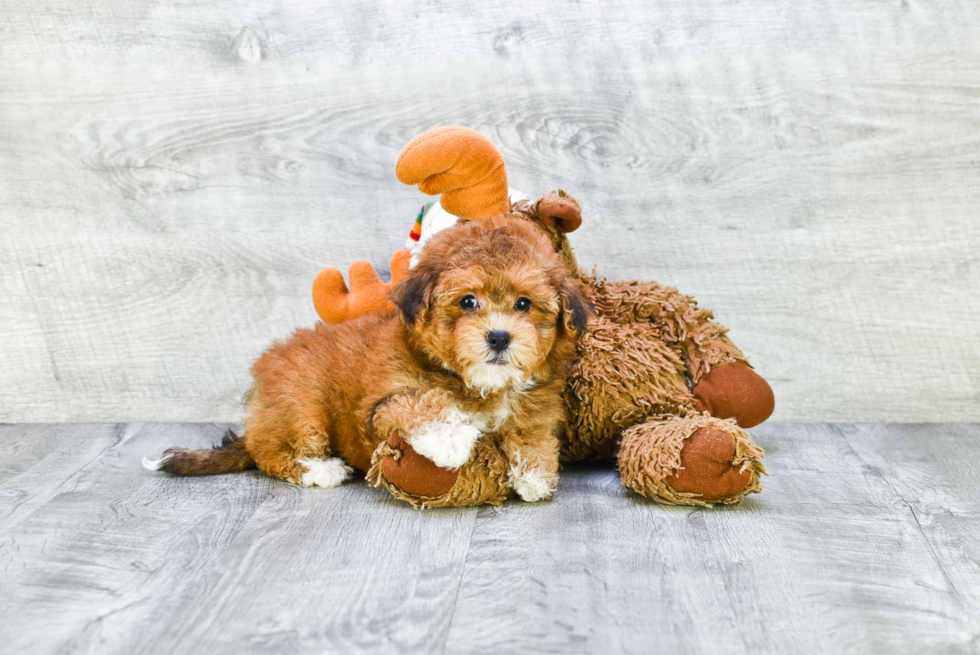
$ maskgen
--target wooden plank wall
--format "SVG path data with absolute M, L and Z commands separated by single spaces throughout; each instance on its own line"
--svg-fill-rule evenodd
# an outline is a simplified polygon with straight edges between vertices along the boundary
M 451 122 L 478 128 L 505 153 L 514 186 L 535 194 L 561 186 L 581 199 L 587 219 L 574 240 L 581 261 L 614 278 L 648 278 L 675 285 L 709 305 L 776 389 L 780 421 L 980 421 L 980 4 L 973 0 L 901 0 L 858 3 L 778 0 L 628 0 L 573 3 L 263 1 L 193 3 L 181 0 L 3 0 L 0 11 L 0 421 L 238 420 L 250 362 L 269 342 L 315 320 L 309 286 L 319 268 L 365 258 L 382 267 L 403 240 L 423 197 L 395 180 L 392 166 L 401 147 L 421 130 Z

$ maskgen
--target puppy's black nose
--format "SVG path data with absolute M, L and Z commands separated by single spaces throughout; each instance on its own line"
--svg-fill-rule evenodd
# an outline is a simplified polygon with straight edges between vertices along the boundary
M 497 330 L 487 333 L 486 339 L 491 349 L 495 352 L 499 353 L 505 350 L 508 346 L 511 340 L 511 336 L 509 332 Z

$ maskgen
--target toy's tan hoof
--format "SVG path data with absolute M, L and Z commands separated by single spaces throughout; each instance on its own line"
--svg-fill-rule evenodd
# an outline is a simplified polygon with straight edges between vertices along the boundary
M 666 481 L 675 491 L 698 494 L 703 500 L 710 501 L 723 497 L 734 496 L 744 491 L 752 479 L 752 473 L 748 469 L 741 471 L 732 463 L 736 452 L 736 441 L 733 435 L 722 430 L 710 428 L 700 428 L 685 441 L 681 451 L 681 468 Z
M 399 453 L 398 455 L 390 454 L 383 458 L 381 464 L 382 473 L 389 483 L 403 493 L 415 496 L 435 498 L 448 493 L 456 483 L 460 471 L 440 468 L 427 458 L 419 454 L 399 434 L 388 438 L 387 444 L 393 453 Z
M 695 407 L 698 411 L 707 412 L 715 417 L 725 419 L 733 417 L 741 428 L 748 428 L 760 424 L 770 416 L 774 409 L 774 395 L 770 385 L 744 362 L 735 361 L 726 363 L 714 367 L 694 386 Z

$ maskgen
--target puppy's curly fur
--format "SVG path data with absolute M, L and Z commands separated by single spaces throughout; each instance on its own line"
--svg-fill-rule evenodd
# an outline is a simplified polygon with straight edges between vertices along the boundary
M 297 330 L 288 341 L 274 344 L 251 367 L 255 382 L 248 401 L 244 435 L 210 451 L 168 450 L 163 459 L 148 466 L 180 475 L 220 473 L 256 466 L 267 474 L 307 486 L 335 486 L 351 475 L 351 467 L 366 471 L 377 446 L 398 432 L 419 452 L 445 468 L 457 468 L 467 462 L 477 439 L 497 440 L 509 459 L 511 483 L 524 500 L 540 500 L 553 494 L 558 474 L 558 434 L 564 418 L 563 388 L 578 336 L 585 328 L 591 309 L 581 289 L 542 232 L 526 221 L 501 216 L 448 228 L 429 242 L 419 263 L 391 293 L 397 314 L 367 316 L 340 324 Z

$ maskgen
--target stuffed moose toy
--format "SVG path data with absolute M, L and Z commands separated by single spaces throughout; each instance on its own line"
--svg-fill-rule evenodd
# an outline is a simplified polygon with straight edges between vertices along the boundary
M 735 504 L 747 494 L 761 492 L 762 450 L 743 429 L 765 421 L 774 409 L 774 396 L 768 383 L 750 368 L 743 353 L 726 337 L 727 329 L 712 321 L 713 315 L 690 297 L 654 282 L 613 282 L 581 270 L 567 238 L 583 222 L 579 202 L 560 189 L 534 201 L 512 201 L 503 159 L 492 143 L 476 131 L 460 127 L 443 127 L 421 134 L 404 149 L 395 167 L 399 180 L 441 200 L 420 212 L 408 243 L 417 252 L 431 234 L 458 221 L 477 220 L 502 213 L 533 223 L 549 237 L 557 253 L 579 280 L 596 311 L 580 341 L 564 393 L 567 415 L 561 439 L 561 461 L 599 460 L 617 463 L 623 486 L 658 502 L 689 505 Z M 502 503 L 515 492 L 508 480 L 508 458 L 486 439 L 478 442 L 471 460 L 458 470 L 442 469 L 415 451 L 397 435 L 376 449 L 368 475 L 369 482 L 420 508 Z M 391 284 L 397 284 L 412 263 L 413 250 L 399 250 L 391 260 L 392 283 L 385 285 L 368 262 L 356 262 L 351 266 L 349 291 L 339 270 L 325 268 L 314 281 L 314 304 L 323 322 L 338 322 L 372 312 L 395 311 L 388 300 Z

